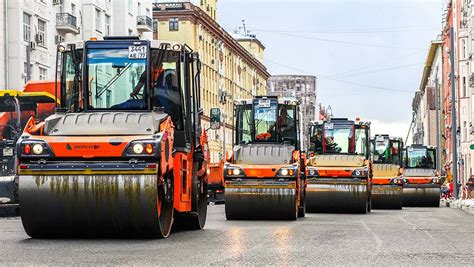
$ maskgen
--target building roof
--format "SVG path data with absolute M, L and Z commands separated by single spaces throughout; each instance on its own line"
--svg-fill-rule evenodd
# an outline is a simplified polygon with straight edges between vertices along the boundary
M 419 90 L 420 92 L 424 92 L 431 70 L 432 66 L 438 47 L 442 45 L 442 41 L 432 41 L 430 44 L 429 50 L 425 63 L 423 71 L 422 78 L 420 83 Z

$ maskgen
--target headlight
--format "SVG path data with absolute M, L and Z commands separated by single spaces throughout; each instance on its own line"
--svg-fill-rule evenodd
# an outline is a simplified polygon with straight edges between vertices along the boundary
M 319 175 L 319 174 L 316 169 L 310 168 L 308 168 L 306 172 L 307 177 L 318 177 Z
M 235 169 L 232 170 L 232 174 L 235 176 L 241 175 L 239 174 L 241 173 L 240 169 L 235 168 Z
M 17 149 L 19 158 L 25 157 L 30 158 L 47 158 L 53 156 L 52 150 L 46 142 L 41 140 L 25 140 L 17 143 Z
M 43 153 L 44 149 L 42 145 L 40 144 L 34 144 L 32 148 L 33 154 L 37 155 L 41 155 Z
M 358 178 L 367 178 L 367 170 L 363 169 L 357 169 L 352 172 L 352 176 Z
M 432 182 L 437 184 L 440 183 L 440 179 L 438 178 L 434 178 L 433 177 Z
M 142 153 L 144 149 L 143 145 L 140 143 L 136 143 L 138 144 L 134 144 L 133 147 L 133 152 L 136 154 L 142 154 Z
M 144 140 L 138 140 L 130 142 L 125 151 L 125 155 L 131 157 L 153 157 L 160 156 L 161 149 L 161 144 L 160 142 L 161 138 L 156 138 L 158 139 Z
M 241 177 L 245 176 L 245 173 L 238 167 L 226 167 L 224 171 L 224 175 L 228 177 Z
M 285 168 L 281 168 L 277 173 L 277 176 L 291 177 L 295 176 L 296 172 L 297 171 L 293 168 L 283 167 Z

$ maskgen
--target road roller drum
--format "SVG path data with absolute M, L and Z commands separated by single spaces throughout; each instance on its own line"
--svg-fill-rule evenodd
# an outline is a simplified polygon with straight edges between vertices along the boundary
M 373 185 L 372 190 L 372 209 L 402 209 L 402 198 L 403 190 L 402 186 L 396 185 Z
M 403 206 L 408 207 L 439 207 L 440 203 L 440 197 L 441 191 L 439 186 L 435 187 L 428 185 L 427 186 L 423 185 L 405 185 L 403 191 Z
M 308 181 L 306 200 L 306 208 L 308 212 L 343 212 L 366 213 L 368 210 L 368 195 L 367 184 L 364 182 L 352 182 L 350 179 L 345 182 L 341 181 L 337 182 L 316 182 Z
M 73 236 L 83 237 L 92 236 L 131 236 L 156 237 L 168 234 L 171 222 L 160 221 L 159 214 L 172 212 L 172 203 L 161 203 L 158 199 L 158 187 L 156 175 L 72 175 L 70 176 L 22 176 L 20 180 L 20 200 L 23 225 L 27 233 L 32 237 Z
M 295 220 L 297 217 L 297 205 L 296 188 L 227 188 L 225 194 L 226 203 L 225 208 L 226 218 L 230 220 L 241 219 L 280 219 Z

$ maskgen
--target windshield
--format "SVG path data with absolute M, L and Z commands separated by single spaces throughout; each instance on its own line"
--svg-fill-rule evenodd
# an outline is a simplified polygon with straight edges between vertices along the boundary
M 347 154 L 368 155 L 368 137 L 366 128 L 362 126 L 355 126 L 352 124 L 341 124 L 326 122 L 325 123 L 312 125 L 310 129 L 310 144 L 308 151 L 317 154 Z
M 255 131 L 254 140 L 258 142 L 276 142 L 276 137 L 275 130 L 277 119 L 277 111 L 278 105 L 276 101 L 272 101 L 269 99 L 260 99 L 254 103 L 254 125 Z
M 408 147 L 407 150 L 406 168 L 419 168 L 432 169 L 436 169 L 435 162 L 435 150 L 433 149 L 419 148 Z
M 350 147 L 350 143 L 353 139 L 353 127 L 350 125 L 341 125 L 330 123 L 324 123 L 323 153 L 353 153 L 353 151 Z
M 237 143 L 261 142 L 287 142 L 296 146 L 297 143 L 296 106 L 292 105 L 278 104 L 275 99 L 259 99 L 254 101 L 253 105 L 238 105 L 236 108 L 236 123 L 237 127 L 236 132 L 236 139 Z
M 90 100 L 89 102 L 90 108 L 101 109 L 119 109 L 123 103 L 131 98 L 131 94 L 139 82 L 141 75 L 145 72 L 146 66 L 146 58 L 140 58 L 130 57 L 129 48 L 125 49 L 92 49 L 88 50 L 87 58 L 88 68 L 88 79 L 90 91 Z M 135 101 L 141 101 L 141 105 L 128 105 L 128 109 L 146 109 L 145 101 L 143 101 L 144 95 L 144 86 L 137 92 Z
M 400 153 L 399 148 L 400 142 L 395 140 L 390 140 L 388 137 L 376 136 L 374 140 L 372 140 L 372 148 L 373 162 L 381 164 L 391 164 L 400 165 Z

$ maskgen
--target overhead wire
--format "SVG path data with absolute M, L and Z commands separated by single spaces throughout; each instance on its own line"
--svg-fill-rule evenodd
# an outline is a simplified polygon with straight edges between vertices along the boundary
M 286 68 L 289 69 L 310 75 L 317 76 L 315 77 L 334 81 L 341 83 L 359 86 L 373 89 L 378 90 L 406 93 L 413 93 L 413 91 L 400 89 L 383 87 L 360 83 L 342 80 L 340 79 L 332 78 L 328 76 L 321 75 L 312 73 L 299 69 L 290 66 L 268 59 L 264 59 L 269 62 Z

